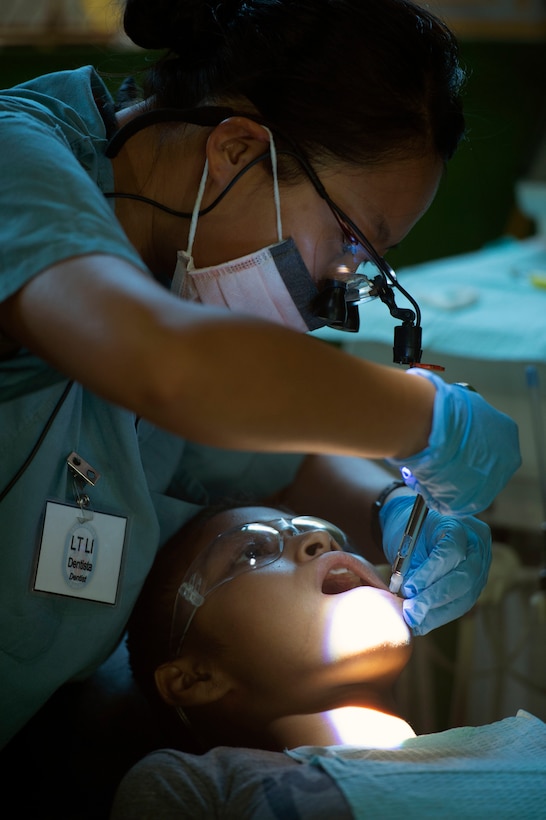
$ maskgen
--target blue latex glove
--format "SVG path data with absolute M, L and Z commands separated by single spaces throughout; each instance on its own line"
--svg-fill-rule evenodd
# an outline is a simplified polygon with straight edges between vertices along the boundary
M 446 384 L 440 377 L 424 369 L 412 368 L 406 373 L 427 378 L 436 385 L 432 430 L 427 447 L 421 452 L 406 459 L 388 459 L 390 464 L 399 468 L 406 483 L 417 492 L 422 494 L 428 506 L 442 513 L 463 516 L 479 512 L 487 508 L 521 464 L 517 425 L 510 417 L 492 407 L 477 393 L 458 385 Z
M 406 599 L 403 605 L 404 618 L 415 635 L 423 635 L 441 625 L 460 617 L 474 605 L 486 583 L 491 561 L 491 536 L 489 528 L 485 523 L 473 517 L 459 518 L 444 516 L 434 510 L 429 510 L 402 585 L 401 592 Z M 383 533 L 383 550 L 389 563 L 393 563 L 414 503 L 414 496 L 406 495 L 389 499 L 380 511 L 380 521 Z

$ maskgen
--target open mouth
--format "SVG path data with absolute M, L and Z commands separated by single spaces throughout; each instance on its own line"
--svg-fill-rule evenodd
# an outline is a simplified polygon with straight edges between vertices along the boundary
M 317 561 L 318 579 L 322 593 L 326 595 L 337 595 L 361 587 L 387 588 L 372 566 L 358 556 L 342 550 L 334 550 L 321 556 Z
M 365 585 L 362 579 L 350 570 L 344 567 L 338 567 L 330 570 L 323 580 L 322 585 L 322 593 L 328 595 L 333 595 L 342 593 L 353 589 Z

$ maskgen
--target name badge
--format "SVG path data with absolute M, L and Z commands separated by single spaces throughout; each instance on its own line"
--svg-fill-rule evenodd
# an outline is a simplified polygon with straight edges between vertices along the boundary
M 87 515 L 80 506 L 47 500 L 43 527 L 40 541 L 33 590 L 41 592 L 115 605 L 118 593 L 127 523 L 127 517 L 94 511 Z

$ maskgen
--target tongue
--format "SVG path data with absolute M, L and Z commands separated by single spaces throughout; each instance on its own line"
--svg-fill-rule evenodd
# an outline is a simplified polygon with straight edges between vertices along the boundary
M 322 587 L 322 593 L 332 595 L 342 593 L 355 588 L 361 585 L 361 579 L 355 574 L 348 570 L 346 571 L 331 571 L 324 580 Z

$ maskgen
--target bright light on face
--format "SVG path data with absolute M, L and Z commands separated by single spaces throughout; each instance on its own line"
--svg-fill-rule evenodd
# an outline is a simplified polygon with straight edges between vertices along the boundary
M 327 715 L 336 736 L 338 744 L 362 746 L 362 738 L 366 738 L 366 745 L 378 749 L 390 749 L 399 748 L 409 737 L 415 737 L 415 734 L 406 722 L 395 716 L 389 716 L 377 711 L 360 707 L 343 707 L 334 710 Z
M 399 602 L 388 592 L 371 587 L 358 587 L 336 597 L 336 605 L 332 611 L 331 620 L 325 631 L 324 655 L 327 662 L 336 662 L 380 647 L 408 645 L 410 639 L 409 630 L 403 619 Z

